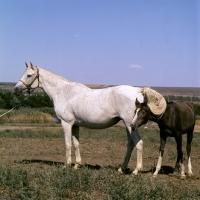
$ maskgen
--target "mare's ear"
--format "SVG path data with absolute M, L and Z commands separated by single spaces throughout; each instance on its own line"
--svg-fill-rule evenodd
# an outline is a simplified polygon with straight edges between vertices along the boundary
M 31 67 L 34 71 L 34 64 L 33 66 L 32 62 L 30 62 Z
M 138 101 L 137 97 L 135 103 L 136 107 L 138 107 L 142 104 Z
M 28 64 L 25 62 L 26 67 L 28 68 Z

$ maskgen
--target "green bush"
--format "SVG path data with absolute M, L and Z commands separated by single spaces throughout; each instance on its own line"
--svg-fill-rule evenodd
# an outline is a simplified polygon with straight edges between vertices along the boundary
M 53 103 L 48 96 L 44 93 L 34 93 L 27 97 L 27 95 L 23 94 L 22 94 L 19 96 L 15 96 L 14 93 L 13 93 L 9 91 L 0 91 L 0 109 L 10 109 L 16 105 L 18 104 L 23 107 L 38 108 L 48 107 L 51 108 L 53 107 Z
M 200 116 L 200 104 L 194 104 L 195 115 L 196 115 Z

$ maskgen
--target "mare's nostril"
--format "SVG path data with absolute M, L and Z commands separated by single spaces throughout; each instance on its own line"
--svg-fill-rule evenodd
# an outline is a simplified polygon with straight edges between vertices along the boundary
M 18 92 L 17 91 L 17 88 L 14 87 L 14 93 Z
M 16 87 L 14 87 L 14 93 L 15 95 L 19 95 L 20 93 L 18 88 Z

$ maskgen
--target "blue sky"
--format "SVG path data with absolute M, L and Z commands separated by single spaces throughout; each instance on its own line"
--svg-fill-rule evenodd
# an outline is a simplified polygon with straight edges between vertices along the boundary
M 62 76 L 72 81 L 79 82 L 86 84 L 102 84 L 142 86 L 191 87 L 200 87 L 200 1 L 196 0 L 16 0 L 0 0 L 0 82 L 17 82 L 20 78 L 25 68 L 24 62 L 31 62 L 40 67 Z

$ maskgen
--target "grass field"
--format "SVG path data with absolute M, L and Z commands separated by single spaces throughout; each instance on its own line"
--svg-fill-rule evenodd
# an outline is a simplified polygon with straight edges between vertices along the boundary
M 141 199 L 200 199 L 200 171 L 199 167 L 200 163 L 200 133 L 194 133 L 194 138 L 192 146 L 192 163 L 194 176 L 183 180 L 178 176 L 171 176 L 176 159 L 176 146 L 173 138 L 168 139 L 163 160 L 161 171 L 157 178 L 152 178 L 152 171 L 153 173 L 158 158 L 159 138 L 158 128 L 142 129 L 140 132 L 144 142 L 143 163 L 144 161 L 144 171 L 137 176 L 132 176 L 131 173 L 136 164 L 136 152 L 134 149 L 126 174 L 119 174 L 117 170 L 119 166 L 122 162 L 126 151 L 126 139 L 125 128 L 121 126 L 115 126 L 108 129 L 98 130 L 94 130 L 83 128 L 80 129 L 80 147 L 83 163 L 81 169 L 75 170 L 71 167 L 63 168 L 65 157 L 65 149 L 63 133 L 60 124 L 38 124 L 28 123 L 22 124 L 12 123 L 6 124 L 2 122 L 0 125 L 0 155 L 1 159 L 0 170 L 0 199 L 74 199 Z M 185 163 L 186 164 L 185 147 L 186 137 L 184 136 L 183 146 Z M 72 151 L 72 157 L 74 162 L 74 151 Z M 187 165 L 185 166 L 187 171 Z
M 132 176 L 131 173 L 134 169 L 136 165 L 136 152 L 134 148 L 132 155 L 127 171 L 123 174 L 119 174 L 117 170 L 123 161 L 126 150 L 126 132 L 124 127 L 120 125 L 101 130 L 92 130 L 84 128 L 80 128 L 80 147 L 82 159 L 82 165 L 80 169 L 76 170 L 71 167 L 63 168 L 65 157 L 65 147 L 63 133 L 60 123 L 55 123 L 54 113 L 53 109 L 46 108 L 40 109 L 20 108 L 1 118 L 0 119 L 0 155 L 1 159 L 0 166 L 0 199 L 22 199 L 27 200 L 33 199 L 37 200 L 84 199 L 113 199 L 128 200 L 132 199 L 136 200 L 159 199 L 185 199 L 190 200 L 200 199 L 200 130 L 200 118 L 198 115 L 196 122 L 197 128 L 195 129 L 191 157 L 194 176 L 183 179 L 172 174 L 176 159 L 176 146 L 174 138 L 168 138 L 161 169 L 159 174 L 156 178 L 152 178 L 152 173 L 154 172 L 158 157 L 159 142 L 159 131 L 156 126 L 150 124 L 148 129 L 141 129 L 140 133 L 144 142 L 143 161 L 143 171 L 137 176 Z M 191 95 L 199 96 L 200 88 L 152 88 L 164 95 Z M 186 138 L 184 134 L 183 139 L 184 163 L 187 173 Z M 0 110 L 0 115 L 7 111 L 8 110 Z M 73 163 L 75 157 L 73 149 L 72 154 Z M 10 84 L 6 86 L 12 88 Z M 100 86 L 90 86 L 96 88 Z M 1 87 L 6 88 L 0 84 Z

